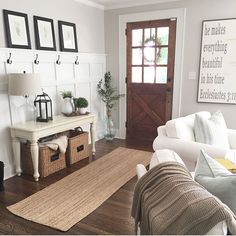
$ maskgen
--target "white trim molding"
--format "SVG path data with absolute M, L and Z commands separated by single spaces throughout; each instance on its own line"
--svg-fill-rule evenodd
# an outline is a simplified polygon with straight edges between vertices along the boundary
M 88 6 L 96 8 L 102 10 L 104 10 L 106 8 L 102 5 L 89 0 L 73 0 L 75 1 Z
M 139 0 L 127 0 L 119 1 L 111 0 L 113 1 L 102 0 L 104 1 L 98 0 L 100 1 L 92 0 L 73 0 L 75 1 L 83 4 L 86 5 L 100 9 L 105 10 L 119 9 L 122 8 L 133 7 L 146 5 L 157 4 L 163 3 L 181 1 L 179 0 L 145 0 L 147 1 Z
M 181 110 L 181 104 L 182 84 L 183 64 L 184 42 L 185 28 L 186 8 L 179 8 L 177 9 L 162 10 L 158 11 L 138 13 L 119 16 L 119 93 L 126 94 L 126 85 L 125 81 L 126 73 L 126 38 L 125 34 L 126 24 L 129 22 L 145 21 L 172 18 L 177 18 L 176 42 L 175 55 L 174 81 L 173 101 L 172 110 L 172 118 L 179 117 Z M 119 137 L 125 138 L 126 134 L 125 121 L 126 123 L 126 99 L 122 99 L 119 104 L 119 126 L 120 128 L 119 133 Z
M 111 3 L 110 5 L 106 4 L 104 4 L 105 11 L 106 10 L 119 9 L 121 8 L 134 7 L 148 5 L 164 3 L 169 2 L 175 2 L 180 0 L 147 0 L 145 1 L 141 0 L 137 0 L 135 1 L 118 1 L 115 3 Z

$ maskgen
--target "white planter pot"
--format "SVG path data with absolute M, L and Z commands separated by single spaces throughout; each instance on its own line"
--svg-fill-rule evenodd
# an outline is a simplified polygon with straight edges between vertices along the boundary
M 73 111 L 72 103 L 71 102 L 71 98 L 64 98 L 62 102 L 62 113 L 64 113 L 68 115 L 70 115 Z
M 87 110 L 87 108 L 78 108 L 80 114 L 86 114 Z

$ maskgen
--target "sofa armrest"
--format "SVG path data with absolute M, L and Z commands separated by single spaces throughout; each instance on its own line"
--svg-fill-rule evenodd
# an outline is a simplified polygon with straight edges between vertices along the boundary
M 139 163 L 136 167 L 136 172 L 139 180 L 147 171 L 147 170 L 144 165 L 140 164 Z
M 167 128 L 163 125 L 164 126 L 159 126 L 157 129 L 158 136 L 167 136 L 166 129 Z
M 228 137 L 230 146 L 232 149 L 236 149 L 236 130 L 230 129 L 228 129 Z
M 190 171 L 194 170 L 198 157 L 200 153 L 200 149 L 202 149 L 209 155 L 214 158 L 224 158 L 226 153 L 231 150 L 227 149 L 219 148 L 219 147 L 201 143 L 179 139 L 171 138 L 160 136 L 159 136 L 154 140 L 153 145 L 154 150 L 163 149 L 169 149 L 175 151 L 182 159 Z

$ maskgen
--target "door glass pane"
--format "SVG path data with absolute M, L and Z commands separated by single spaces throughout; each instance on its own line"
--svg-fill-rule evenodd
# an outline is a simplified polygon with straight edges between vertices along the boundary
M 145 47 L 144 50 L 144 64 L 148 65 L 152 64 L 150 65 L 154 65 L 155 61 L 155 48 L 149 47 Z
M 144 45 L 147 46 L 154 46 L 155 44 L 155 28 L 146 28 L 144 31 Z
M 141 65 L 142 63 L 142 50 L 139 48 L 135 48 L 137 49 L 132 49 L 132 65 Z
M 132 67 L 132 83 L 142 83 L 142 67 Z
M 168 48 L 166 47 L 162 47 L 164 48 L 157 48 L 156 55 L 156 61 L 157 65 L 167 65 L 168 61 Z
M 143 40 L 142 34 L 143 30 L 141 29 L 134 29 L 136 30 L 132 30 L 132 46 L 142 46 L 142 38 Z
M 156 83 L 160 83 L 165 84 L 167 83 L 167 67 L 156 67 Z
M 158 40 L 161 45 L 168 45 L 169 35 L 169 27 L 158 27 L 157 30 L 157 36 Z
M 154 83 L 154 67 L 144 67 L 144 83 Z

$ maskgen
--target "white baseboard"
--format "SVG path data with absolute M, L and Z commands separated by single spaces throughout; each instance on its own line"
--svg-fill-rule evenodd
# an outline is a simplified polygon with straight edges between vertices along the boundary
M 121 135 L 121 130 L 119 129 L 117 129 L 115 138 L 124 139 L 126 138 Z
M 14 172 L 15 168 L 13 165 L 8 165 L 4 167 L 4 180 L 9 179 L 9 178 L 14 176 L 15 174 L 15 170 Z

